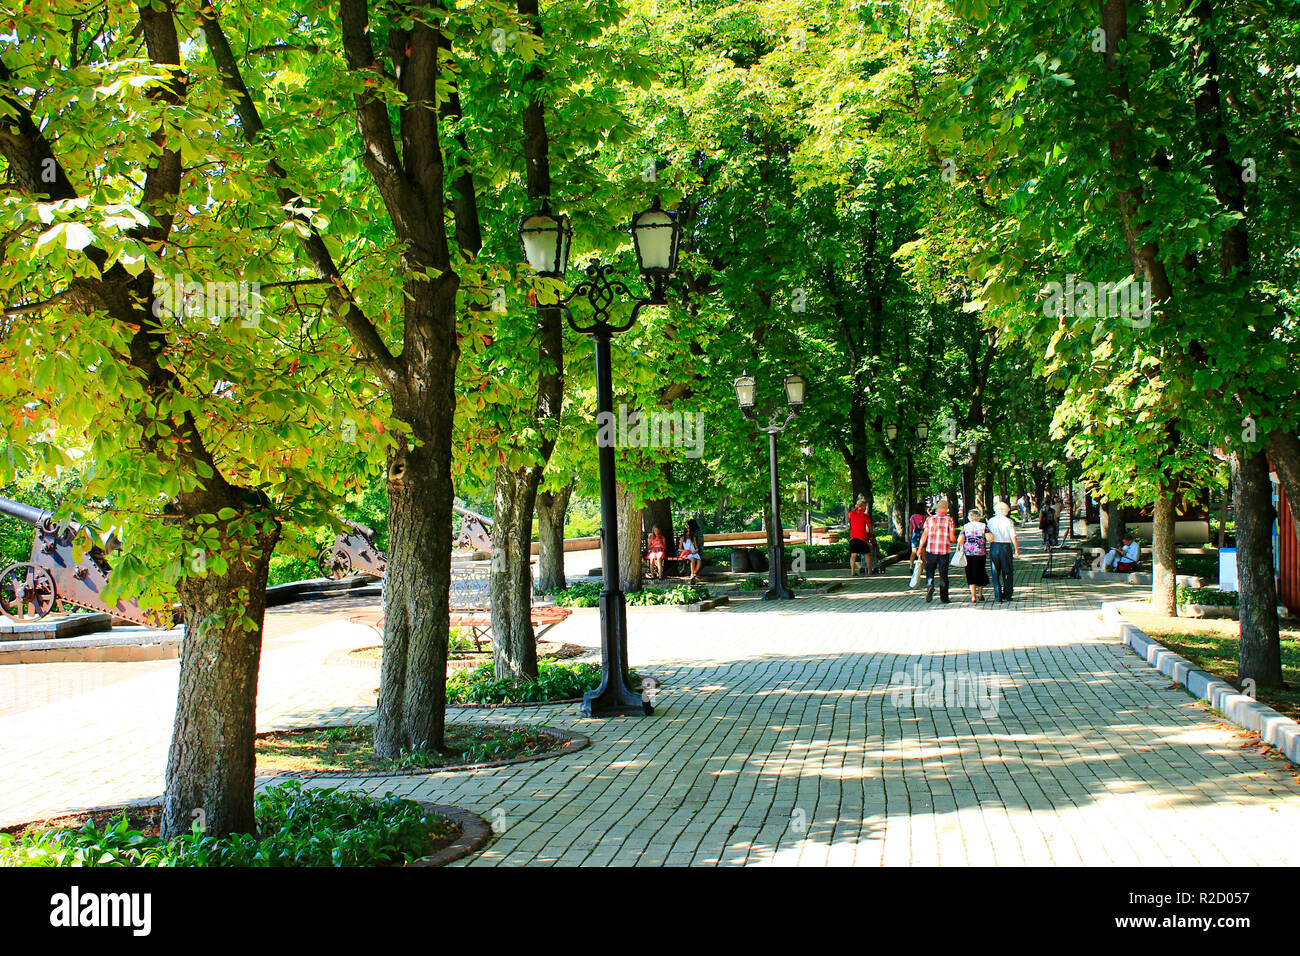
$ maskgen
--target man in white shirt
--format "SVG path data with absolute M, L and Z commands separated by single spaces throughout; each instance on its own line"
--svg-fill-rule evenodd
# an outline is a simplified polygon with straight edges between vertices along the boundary
M 1130 534 L 1124 534 L 1123 539 L 1123 547 L 1111 550 L 1095 559 L 1092 565 L 1092 570 L 1099 570 L 1132 571 L 1137 567 L 1140 554 L 1140 547 Z
M 1013 601 L 1014 570 L 1013 557 L 1018 557 L 1018 539 L 1014 522 L 1008 516 L 1010 509 L 1006 502 L 998 501 L 995 505 L 995 515 L 988 520 L 986 536 L 990 542 L 990 562 L 993 575 L 995 602 Z

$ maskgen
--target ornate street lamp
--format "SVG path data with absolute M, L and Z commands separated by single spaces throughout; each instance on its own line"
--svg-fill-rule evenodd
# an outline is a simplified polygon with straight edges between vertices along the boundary
M 796 374 L 785 377 L 784 388 L 789 410 L 780 424 L 781 410 L 775 408 L 769 413 L 767 425 L 758 425 L 759 430 L 768 434 L 769 442 L 770 493 L 769 552 L 770 587 L 764 595 L 764 600 L 793 599 L 795 595 L 787 586 L 784 562 L 784 533 L 781 525 L 776 436 L 785 430 L 793 419 L 800 414 L 806 395 L 806 379 Z M 734 381 L 738 405 L 746 418 L 757 422 L 759 417 L 756 411 L 756 385 L 754 377 L 746 373 Z
M 538 302 L 538 308 L 562 308 L 572 329 L 592 338 L 595 346 L 598 421 L 613 415 L 611 337 L 632 327 L 643 307 L 666 305 L 667 284 L 677 265 L 681 230 L 674 213 L 662 210 L 657 197 L 648 209 L 634 216 L 630 224 L 639 270 L 650 291 L 650 296 L 635 298 L 624 281 L 613 274 L 613 268 L 596 260 L 584 270 L 586 275 L 568 295 L 549 305 Z M 618 580 L 618 551 L 615 455 L 613 443 L 598 443 L 598 455 L 602 523 L 601 536 L 603 588 L 599 601 L 601 625 L 602 674 L 599 686 L 585 694 L 581 710 L 585 716 L 645 715 L 653 713 L 652 705 L 630 686 L 628 667 L 626 601 Z M 519 235 L 524 255 L 539 276 L 563 279 L 567 265 L 571 233 L 567 217 L 552 215 L 545 202 L 539 211 L 520 222 Z M 630 319 L 617 325 L 609 323 L 611 309 L 620 296 L 634 298 Z M 585 326 L 576 321 L 567 304 L 580 297 L 585 299 L 592 317 Z
M 890 422 L 885 425 L 885 434 L 888 441 L 892 442 L 896 440 L 899 431 L 897 423 Z
M 921 422 L 917 425 L 916 434 L 918 439 L 923 442 L 928 439 L 929 431 L 929 425 L 925 422 Z

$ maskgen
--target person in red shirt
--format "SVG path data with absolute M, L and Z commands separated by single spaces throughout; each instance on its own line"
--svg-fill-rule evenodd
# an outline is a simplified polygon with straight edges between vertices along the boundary
M 869 538 L 872 527 L 871 519 L 866 510 L 866 499 L 860 497 L 853 508 L 848 512 L 849 528 L 849 568 L 851 577 L 857 574 L 857 556 L 863 556 L 868 576 L 872 573 L 872 562 Z

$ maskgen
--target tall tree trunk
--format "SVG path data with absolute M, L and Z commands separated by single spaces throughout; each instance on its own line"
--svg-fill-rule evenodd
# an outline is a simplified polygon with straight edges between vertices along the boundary
M 904 542 L 907 538 L 907 524 L 910 513 L 910 503 L 908 497 L 906 466 L 905 460 L 901 471 L 896 467 L 891 470 L 892 494 L 892 505 L 890 513 L 890 526 L 895 542 Z
M 677 538 L 674 532 L 672 509 L 672 499 L 667 497 L 646 501 L 643 511 L 643 530 L 648 533 L 657 525 L 668 544 L 668 553 L 674 553 Z M 664 462 L 661 467 L 665 480 L 671 482 L 671 462 Z
M 1153 517 L 1152 566 L 1153 572 L 1152 595 L 1152 607 L 1154 612 L 1163 616 L 1172 617 L 1176 616 L 1175 529 L 1175 511 L 1173 494 L 1163 494 L 1154 502 Z
M 384 591 L 385 624 L 379 700 L 377 705 L 374 746 L 379 757 L 397 757 L 404 750 L 443 749 L 448 647 L 453 488 L 450 470 L 456 360 L 459 353 L 454 341 L 454 286 L 450 301 L 442 304 L 447 333 L 441 362 L 428 361 L 425 374 L 416 375 L 394 397 L 394 416 L 411 425 L 414 442 L 404 441 L 388 454 L 389 521 L 389 554 Z M 436 392 L 415 383 L 437 383 Z
M 1107 500 L 1100 506 L 1099 515 L 1102 535 L 1105 541 L 1106 550 L 1117 548 L 1121 546 L 1124 528 L 1122 504 L 1118 502 Z
M 538 493 L 537 510 L 539 526 L 539 552 L 536 588 L 539 592 L 552 593 L 566 588 L 564 557 L 564 530 L 567 510 L 575 484 L 571 481 L 557 491 L 544 490 Z
M 490 585 L 494 664 L 497 678 L 537 678 L 535 634 L 531 622 L 531 545 L 533 514 L 545 469 L 554 448 L 563 397 L 563 316 L 560 308 L 542 308 L 537 311 L 539 324 L 537 389 L 532 417 L 526 424 L 539 428 L 544 436 L 538 448 L 539 462 L 513 473 L 499 465 L 494 481 L 495 523 L 493 530 L 493 560 Z M 535 60 L 526 77 L 531 93 L 522 110 L 522 146 L 525 162 L 525 184 L 529 199 L 535 203 L 550 197 L 552 185 L 549 164 L 549 145 L 544 102 L 540 97 L 545 76 L 540 61 Z M 538 0 L 517 0 L 517 13 L 531 23 L 533 36 L 542 37 Z
M 1267 449 L 1269 459 L 1277 473 L 1280 483 L 1286 494 L 1294 521 L 1294 532 L 1300 542 L 1300 439 L 1292 431 L 1280 429 L 1269 435 Z
M 510 678 L 534 680 L 538 677 L 535 634 L 531 621 L 531 551 L 533 516 L 540 469 L 513 470 L 499 464 L 494 479 L 494 522 L 492 530 L 493 553 L 490 586 L 494 671 L 498 680 Z
M 1229 456 L 1232 472 L 1232 487 L 1236 526 L 1240 634 L 1238 680 L 1253 679 L 1259 688 L 1276 688 L 1282 686 L 1281 656 L 1272 537 L 1272 527 L 1276 516 L 1273 508 L 1267 455 L 1261 451 L 1247 453 L 1233 452 Z
M 632 487 L 617 481 L 618 527 L 614 530 L 619 540 L 619 574 L 620 588 L 625 594 L 639 591 L 643 589 L 642 573 L 644 552 L 642 545 L 642 508 L 636 505 L 635 493 Z
M 175 721 L 168 755 L 161 833 L 169 838 L 188 832 L 196 821 L 210 835 L 256 832 L 254 808 L 256 698 L 269 564 L 279 529 L 253 542 L 233 537 L 221 554 L 243 554 L 250 559 L 229 558 L 226 573 L 182 577 L 178 587 L 186 616 Z

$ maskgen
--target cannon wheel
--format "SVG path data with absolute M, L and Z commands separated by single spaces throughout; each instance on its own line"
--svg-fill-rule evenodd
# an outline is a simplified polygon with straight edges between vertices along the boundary
M 47 570 L 31 563 L 14 563 L 0 572 L 0 611 L 16 621 L 25 622 L 39 620 L 48 614 L 58 600 L 53 578 Z
M 318 564 L 323 576 L 335 580 L 340 580 L 351 575 L 353 572 L 351 560 L 345 551 L 336 551 L 332 546 L 322 550 L 318 558 Z

